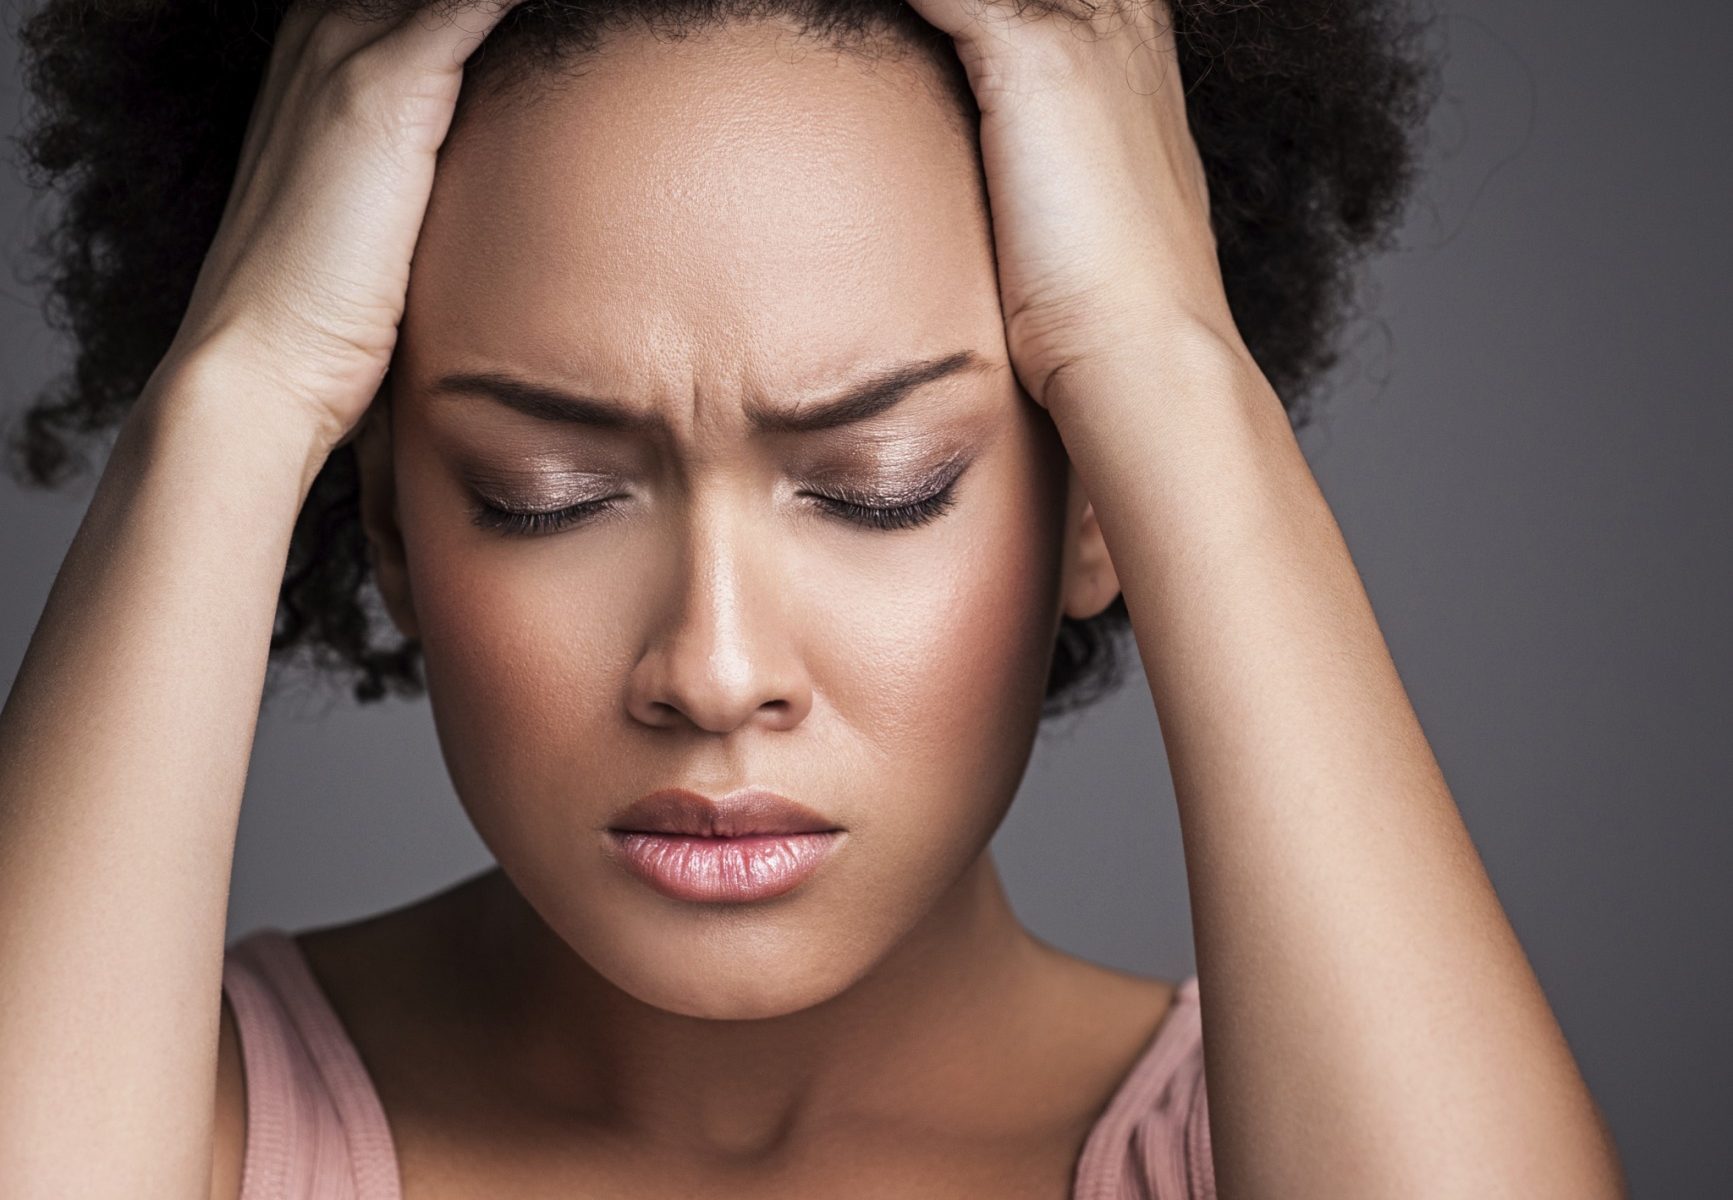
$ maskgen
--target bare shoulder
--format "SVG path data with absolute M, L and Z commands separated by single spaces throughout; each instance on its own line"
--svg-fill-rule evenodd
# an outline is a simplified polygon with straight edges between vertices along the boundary
M 246 1103 L 244 1073 L 238 1029 L 226 994 L 221 1003 L 216 1090 L 215 1132 L 211 1181 L 211 1200 L 239 1200 L 244 1158 L 246 1120 Z
M 1063 992 L 1068 992 L 1078 1011 L 1093 1014 L 1095 1025 L 1120 1025 L 1134 1032 L 1140 1030 L 1152 1034 L 1165 1017 L 1178 991 L 1178 982 L 1110 967 L 1063 951 L 1043 942 L 1042 948 L 1051 961 Z
M 423 1058 L 429 1047 L 413 1044 L 422 1031 L 419 1018 L 431 1022 L 474 981 L 464 978 L 470 962 L 452 949 L 487 943 L 487 934 L 478 924 L 486 907 L 485 897 L 500 875 L 497 868 L 400 906 L 353 920 L 301 930 L 293 937 L 323 994 L 367 1060 L 374 1051 L 383 1056 L 399 1046 L 412 1058 Z
M 402 992 L 420 996 L 441 994 L 428 983 L 429 948 L 449 943 L 487 881 L 488 872 L 407 905 L 355 920 L 298 931 L 293 936 L 319 986 L 351 1037 L 358 1038 L 370 1067 L 388 1064 L 396 1057 L 415 1062 L 426 1059 L 426 1045 L 415 1041 L 415 1023 L 403 1020 Z M 226 992 L 222 999 L 219 1031 L 215 1121 L 210 1200 L 239 1200 L 243 1176 L 247 1126 L 246 1082 L 240 1032 Z
M 1178 992 L 1178 982 L 1137 974 L 1085 961 L 1080 976 L 1080 1008 L 1088 1004 L 1097 1015 L 1096 1031 L 1117 1061 L 1133 1060 L 1146 1049 L 1159 1030 L 1164 1027 Z M 1115 1030 L 1120 1031 L 1117 1041 L 1113 1035 Z
M 1047 979 L 1037 1011 L 1043 1065 L 1038 1069 L 1049 1094 L 1064 1098 L 1061 1110 L 1077 1128 L 1090 1126 L 1164 1025 L 1179 989 L 1176 982 L 1108 967 L 1043 943 Z

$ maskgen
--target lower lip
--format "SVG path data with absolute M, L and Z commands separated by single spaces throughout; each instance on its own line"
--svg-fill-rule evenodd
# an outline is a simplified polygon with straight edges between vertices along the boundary
M 765 900 L 789 892 L 816 872 L 840 842 L 843 831 L 790 834 L 768 834 L 734 837 L 708 837 L 610 830 L 609 835 L 627 869 L 644 882 L 672 899 L 697 902 L 734 903 Z

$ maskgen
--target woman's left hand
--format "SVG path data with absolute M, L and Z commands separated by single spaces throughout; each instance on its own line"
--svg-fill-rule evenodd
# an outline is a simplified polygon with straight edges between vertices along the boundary
M 1007 0 L 909 0 L 924 19 L 952 36 L 981 110 L 980 141 L 987 182 L 1008 348 L 1018 378 L 1032 399 L 1048 408 L 1059 372 L 1128 353 L 1180 328 L 1200 328 L 1243 352 L 1218 268 L 1205 173 L 1187 122 L 1168 0 L 1121 0 L 1100 6 L 1094 16 L 1048 13 L 1019 17 Z

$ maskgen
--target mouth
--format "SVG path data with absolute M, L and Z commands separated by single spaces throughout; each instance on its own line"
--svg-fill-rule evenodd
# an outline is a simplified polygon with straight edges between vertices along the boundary
M 616 859 L 636 878 L 673 900 L 706 903 L 740 903 L 766 900 L 787 893 L 812 876 L 847 836 L 846 829 L 808 807 L 765 789 L 742 788 L 716 800 L 694 791 L 672 787 L 649 793 L 616 815 L 608 827 L 608 838 Z

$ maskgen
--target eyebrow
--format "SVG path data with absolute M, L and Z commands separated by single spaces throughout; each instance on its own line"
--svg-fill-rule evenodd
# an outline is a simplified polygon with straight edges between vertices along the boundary
M 793 409 L 769 407 L 749 402 L 745 409 L 753 433 L 811 433 L 869 420 L 883 414 L 926 384 L 962 372 L 991 370 L 992 364 L 967 348 L 933 359 L 905 363 L 880 371 L 815 404 Z M 614 400 L 577 394 L 526 381 L 501 372 L 462 372 L 443 375 L 429 389 L 435 394 L 465 394 L 482 396 L 538 419 L 634 433 L 666 431 L 666 421 L 661 415 L 639 411 Z

